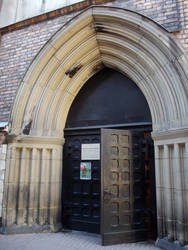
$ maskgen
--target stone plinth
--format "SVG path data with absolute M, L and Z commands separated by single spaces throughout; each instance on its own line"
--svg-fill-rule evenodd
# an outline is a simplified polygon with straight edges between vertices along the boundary
M 2 228 L 2 232 L 9 233 L 33 232 L 46 231 L 58 231 L 61 227 L 61 195 L 62 173 L 62 148 L 63 140 L 51 138 L 34 138 L 29 137 L 20 139 L 9 140 L 7 151 L 6 168 L 4 187 Z

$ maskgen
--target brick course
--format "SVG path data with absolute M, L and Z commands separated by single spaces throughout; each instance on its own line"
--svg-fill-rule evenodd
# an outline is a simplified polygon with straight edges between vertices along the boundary
M 18 87 L 27 69 L 31 63 L 33 59 L 37 54 L 42 47 L 57 30 L 65 24 L 68 20 L 72 18 L 76 13 L 68 15 L 51 20 L 30 25 L 21 29 L 14 30 L 10 32 L 4 33 L 1 38 L 0 63 L 0 121 L 7 121 L 14 98 Z
M 178 32 L 175 32 L 174 34 L 179 40 L 186 50 L 188 53 L 188 1 L 184 0 L 179 0 L 179 5 L 180 17 L 182 29 Z
M 85 1 L 82 3 L 78 3 L 40 16 L 12 25 L 1 30 L 0 55 L 0 121 L 7 121 L 16 92 L 21 81 L 27 69 L 36 55 L 42 47 L 57 30 L 61 28 L 64 24 L 74 16 L 78 14 L 80 10 L 92 4 L 102 4 L 129 9 L 140 13 L 152 19 L 174 34 L 180 41 L 188 52 L 188 0 L 118 0 L 114 1 L 100 0 L 93 0 L 91 1 Z

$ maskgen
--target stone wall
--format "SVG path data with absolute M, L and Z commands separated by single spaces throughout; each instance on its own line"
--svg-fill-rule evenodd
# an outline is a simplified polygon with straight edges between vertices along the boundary
M 9 143 L 7 148 L 6 167 L 6 172 L 4 184 L 4 196 L 2 210 L 3 208 L 2 224 L 4 225 L 0 228 L 0 232 L 9 233 L 28 233 L 44 231 L 57 231 L 62 228 L 61 219 L 61 188 L 60 190 L 62 179 L 62 148 L 63 140 L 54 143 L 54 140 L 50 140 L 31 138 L 22 143 L 17 143 L 15 140 L 13 143 Z
M 0 219 L 2 215 L 2 205 L 3 189 L 4 176 L 5 168 L 5 162 L 6 152 L 7 146 L 6 144 L 2 144 L 1 146 L 0 144 Z
M 54 10 L 58 8 L 63 8 L 61 7 L 65 6 L 77 3 L 83 1 L 77 0 L 63 0 L 49 1 L 39 0 L 35 1 L 27 0 L 22 1 L 18 0 L 13 0 L 15 1 L 9 0 L 7 0 L 2 2 L 2 10 L 0 13 L 0 27 L 8 26 L 8 25 L 30 18 L 34 16 L 40 15 L 47 12 Z
M 99 0 L 93 0 L 91 1 L 83 1 L 80 3 L 57 10 L 13 25 L 0 30 L 1 34 L 0 47 L 0 112 L 0 121 L 8 121 L 8 119 L 15 95 L 18 88 L 28 67 L 43 46 L 57 30 L 61 28 L 65 23 L 79 13 L 79 11 L 87 7 L 91 4 L 102 4 L 129 9 L 140 13 L 152 19 L 174 34 L 180 41 L 188 52 L 188 1 L 180 0 L 119 0 L 115 1 Z

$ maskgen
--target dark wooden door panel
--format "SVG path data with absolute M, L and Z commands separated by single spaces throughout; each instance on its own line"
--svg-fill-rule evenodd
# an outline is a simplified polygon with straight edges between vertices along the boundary
M 81 145 L 87 143 L 87 144 L 100 143 L 100 135 L 98 134 L 94 135 L 73 135 L 65 137 L 66 142 L 64 149 L 64 158 L 63 181 L 63 223 L 64 227 L 69 229 L 89 232 L 98 233 L 100 232 L 100 160 L 84 160 L 84 162 L 91 162 L 91 180 L 84 180 L 80 179 L 80 163 L 82 162 L 81 157 Z
M 145 209 L 144 182 L 144 177 L 145 173 L 144 169 L 144 160 L 142 152 L 141 150 L 140 152 L 142 141 L 138 139 L 141 138 L 140 134 L 134 134 L 127 130 L 101 129 L 101 179 L 102 183 L 101 196 L 101 218 L 102 216 L 101 224 L 102 244 L 107 245 L 138 241 L 147 239 L 146 238 L 145 214 L 144 216 Z

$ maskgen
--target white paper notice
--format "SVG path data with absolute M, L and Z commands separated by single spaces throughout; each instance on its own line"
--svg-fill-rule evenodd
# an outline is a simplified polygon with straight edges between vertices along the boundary
M 100 144 L 96 143 L 97 144 L 82 144 L 81 147 L 81 160 L 100 160 Z

